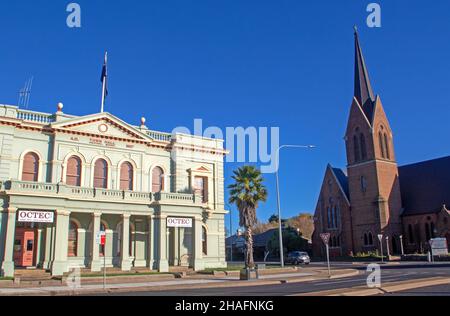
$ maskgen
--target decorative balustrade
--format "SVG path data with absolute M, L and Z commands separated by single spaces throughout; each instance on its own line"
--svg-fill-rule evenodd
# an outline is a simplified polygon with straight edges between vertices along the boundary
M 55 122 L 55 118 L 54 115 L 46 113 L 35 112 L 33 111 L 19 110 L 17 113 L 17 118 L 26 121 L 35 122 L 45 124 L 49 124 Z
M 137 203 L 148 204 L 155 202 L 163 203 L 186 204 L 201 204 L 202 197 L 193 194 L 177 193 L 166 193 L 168 192 L 155 193 L 101 189 L 70 186 L 63 184 L 53 184 L 17 181 L 8 181 L 4 183 L 0 182 L 0 190 L 5 191 L 24 194 L 31 194 L 35 195 L 40 194 L 44 196 L 61 196 L 86 200 L 113 201 L 124 201 Z
M 170 142 L 172 139 L 172 134 L 168 133 L 159 132 L 155 131 L 147 131 L 146 134 L 150 137 L 155 140 L 160 141 Z

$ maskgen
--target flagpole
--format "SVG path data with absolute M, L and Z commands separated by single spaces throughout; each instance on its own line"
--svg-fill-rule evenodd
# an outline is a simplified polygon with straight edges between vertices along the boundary
M 105 98 L 106 90 L 106 74 L 107 73 L 103 74 L 102 87 L 102 92 L 101 109 L 101 113 L 105 112 L 104 111 Z M 105 52 L 105 56 L 104 63 L 103 67 L 107 67 L 107 52 Z

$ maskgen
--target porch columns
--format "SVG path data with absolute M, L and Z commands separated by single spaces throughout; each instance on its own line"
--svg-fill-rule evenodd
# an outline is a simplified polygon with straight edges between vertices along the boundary
M 6 232 L 5 237 L 4 258 L 2 263 L 1 272 L 2 277 L 14 277 L 15 266 L 13 258 L 14 252 L 15 232 L 16 220 L 17 208 L 10 207 L 4 210 L 4 215 L 7 215 Z
M 194 262 L 193 266 L 195 271 L 200 271 L 204 270 L 203 252 L 202 245 L 202 233 L 203 221 L 201 217 L 196 217 L 194 220 L 194 232 L 193 236 L 194 250 Z
M 153 270 L 154 266 L 154 236 L 154 223 L 153 216 L 148 216 L 148 234 L 147 238 L 148 246 L 148 252 L 147 263 L 150 270 Z
M 123 220 L 122 225 L 122 234 L 121 255 L 121 267 L 122 271 L 130 271 L 131 269 L 131 262 L 129 254 L 130 252 L 129 246 L 130 242 L 129 238 L 130 236 L 130 215 L 128 214 L 123 214 L 122 217 Z
M 43 236 L 43 229 L 39 228 L 37 231 L 37 235 L 36 252 L 36 265 L 37 267 L 41 267 L 42 258 L 42 254 Z
M 155 232 L 155 238 L 158 238 L 158 250 L 157 267 L 159 272 L 169 272 L 169 265 L 167 255 L 167 216 L 161 215 L 155 217 L 155 225 L 157 228 L 157 232 Z
M 51 267 L 51 263 L 53 259 L 53 255 L 54 233 L 54 225 L 50 226 L 45 227 L 45 246 L 44 257 L 43 268 L 48 271 Z
M 99 250 L 99 246 L 97 242 L 96 241 L 96 236 L 99 231 L 100 233 L 101 219 L 101 213 L 97 213 L 99 212 L 93 214 L 93 222 L 91 235 L 92 251 L 91 263 L 90 267 L 92 272 L 100 272 L 102 267 L 102 264 L 100 260 Z
M 56 224 L 56 228 L 55 249 L 54 260 L 52 264 L 52 276 L 61 276 L 68 271 L 68 261 L 67 263 L 68 255 L 68 233 L 69 227 L 70 211 L 58 210 L 56 211 L 57 219 Z

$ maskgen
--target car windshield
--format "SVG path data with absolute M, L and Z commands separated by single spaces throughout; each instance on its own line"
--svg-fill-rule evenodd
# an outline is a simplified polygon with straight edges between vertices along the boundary
M 291 256 L 307 256 L 308 254 L 304 252 L 294 252 L 289 255 Z

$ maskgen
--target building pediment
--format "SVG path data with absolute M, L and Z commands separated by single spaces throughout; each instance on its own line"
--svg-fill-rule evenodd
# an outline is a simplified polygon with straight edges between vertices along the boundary
M 144 133 L 118 118 L 108 113 L 101 113 L 80 117 L 79 117 L 50 125 L 54 130 L 64 132 L 78 134 L 83 134 L 100 137 L 107 138 L 125 139 L 143 142 L 150 142 L 153 140 Z

